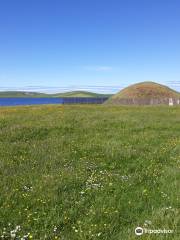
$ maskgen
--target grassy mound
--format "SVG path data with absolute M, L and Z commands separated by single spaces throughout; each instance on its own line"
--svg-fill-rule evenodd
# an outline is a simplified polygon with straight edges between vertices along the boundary
M 180 94 L 174 90 L 169 88 L 169 87 L 156 83 L 152 82 L 143 82 L 141 83 L 135 84 L 123 89 L 118 93 L 111 97 L 107 102 L 108 103 L 121 103 L 123 99 L 123 101 L 127 100 L 127 103 L 130 103 L 129 99 L 130 100 L 134 100 L 137 104 L 138 102 L 138 101 L 143 103 L 143 100 L 145 104 L 149 102 L 150 105 L 150 100 L 160 100 L 160 103 L 164 101 L 164 100 L 168 100 L 170 98 L 174 99 L 178 99 L 180 98 Z

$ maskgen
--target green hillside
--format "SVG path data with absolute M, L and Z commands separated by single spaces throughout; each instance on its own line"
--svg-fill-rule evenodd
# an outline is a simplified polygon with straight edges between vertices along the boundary
M 72 91 L 70 92 L 60 93 L 52 95 L 55 97 L 109 97 L 113 95 L 109 94 L 101 94 L 85 91 Z
M 36 92 L 31 92 L 15 91 L 3 91 L 5 92 L 0 92 L 0 98 L 9 97 L 49 97 L 49 94 L 40 93 Z
M 61 93 L 53 94 L 48 94 L 35 92 L 31 92 L 13 91 L 6 91 L 4 92 L 0 92 L 0 98 L 5 97 L 31 97 L 35 98 L 46 97 L 110 97 L 113 95 L 109 94 L 101 94 L 85 91 L 73 91 Z

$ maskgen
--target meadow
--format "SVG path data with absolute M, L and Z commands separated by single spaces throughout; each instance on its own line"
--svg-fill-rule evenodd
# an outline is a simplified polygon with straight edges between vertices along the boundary
M 180 107 L 157 106 L 149 107 L 128 107 L 97 105 L 46 105 L 48 106 L 14 107 L 0 107 L 0 235 L 0 239 L 73 240 L 119 240 L 148 239 L 180 239 L 179 225 L 180 217 L 179 207 L 180 203 L 180 111 Z M 149 229 L 169 229 L 175 232 L 171 234 L 145 234 L 139 237 L 135 235 L 134 230 L 137 226 L 145 227 Z

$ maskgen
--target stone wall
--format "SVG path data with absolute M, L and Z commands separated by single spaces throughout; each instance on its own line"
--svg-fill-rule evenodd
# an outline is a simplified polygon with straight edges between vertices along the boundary
M 180 105 L 180 99 L 167 98 L 159 99 L 151 99 L 153 98 L 149 99 L 119 99 L 114 98 L 113 100 L 113 98 L 108 101 L 109 104 L 118 105 Z

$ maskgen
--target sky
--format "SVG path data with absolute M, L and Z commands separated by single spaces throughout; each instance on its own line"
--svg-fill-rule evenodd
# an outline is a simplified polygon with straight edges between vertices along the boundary
M 97 92 L 116 92 L 121 88 L 137 82 L 146 81 L 153 81 L 165 84 L 180 91 L 180 0 L 25 0 L 0 0 L 0 90 L 29 90 L 45 92 L 54 92 L 79 89 L 90 90 Z

